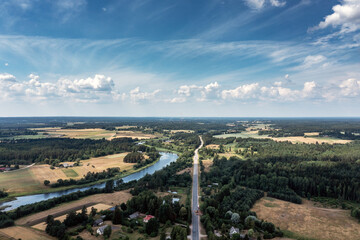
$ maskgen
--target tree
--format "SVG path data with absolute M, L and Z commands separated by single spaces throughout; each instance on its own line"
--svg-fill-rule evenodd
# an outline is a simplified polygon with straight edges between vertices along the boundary
M 117 204 L 115 207 L 115 208 L 112 221 L 113 224 L 121 224 L 123 220 L 122 218 L 123 216 L 121 215 L 123 215 L 119 207 L 118 206 Z
M 187 218 L 187 212 L 188 212 L 186 208 L 185 207 L 181 207 L 180 211 L 179 212 L 179 216 L 180 216 L 182 220 L 186 220 Z
M 240 222 L 240 217 L 238 213 L 233 213 L 231 217 L 231 221 L 236 224 Z
M 126 211 L 127 209 L 127 207 L 125 203 L 121 203 L 121 205 L 120 206 L 123 211 Z
M 145 230 L 148 235 L 150 235 L 154 233 L 155 235 L 156 236 L 158 232 L 159 227 L 159 223 L 158 222 L 155 218 L 151 218 L 153 219 L 150 219 L 146 225 Z
M 166 235 L 164 231 L 162 231 L 160 236 L 160 240 L 166 240 Z
M 44 180 L 44 185 L 47 186 L 51 183 L 50 182 L 49 180 Z
M 110 238 L 111 232 L 112 234 L 112 230 L 111 226 L 107 226 L 104 230 L 103 237 L 104 235 L 104 239 L 106 239 Z
M 113 192 L 113 188 L 114 182 L 113 180 L 108 180 L 106 183 L 104 190 L 105 193 L 111 193 Z
M 173 227 L 171 234 L 171 239 L 178 240 L 187 240 L 187 234 L 186 229 L 180 226 L 177 225 Z

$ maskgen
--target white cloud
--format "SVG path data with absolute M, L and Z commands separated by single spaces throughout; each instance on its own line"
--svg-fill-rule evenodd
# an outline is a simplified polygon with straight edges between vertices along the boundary
M 97 91 L 111 91 L 115 85 L 113 81 L 110 77 L 105 77 L 104 75 L 100 75 L 96 74 L 94 78 L 78 79 L 72 80 L 74 81 L 67 79 L 60 79 L 59 82 L 61 89 L 66 91 L 73 92 Z
M 333 13 L 325 17 L 324 21 L 320 22 L 318 26 L 314 29 L 323 29 L 329 27 L 341 27 L 341 32 L 345 33 L 348 32 L 352 32 L 358 30 L 360 27 L 360 0 L 344 0 L 339 4 L 333 6 Z
M 194 97 L 198 101 L 204 101 L 213 100 L 217 98 L 218 98 L 218 90 L 220 86 L 217 82 L 213 82 L 204 86 L 192 85 L 184 85 L 180 86 L 178 90 L 176 92 L 177 96 L 166 101 L 173 103 L 186 102 L 188 98 Z
M 35 74 L 31 74 L 28 76 L 30 80 L 21 82 L 16 79 L 13 75 L 5 73 L 6 74 L 0 74 L 0 92 L 4 100 L 19 100 L 26 101 L 49 100 L 62 98 L 63 101 L 94 102 L 106 101 L 106 100 L 116 96 L 116 93 L 112 79 L 103 75 L 95 75 L 92 79 L 91 77 L 84 79 L 75 79 L 73 80 L 65 78 L 61 78 L 56 82 L 41 82 L 39 76 Z
M 352 97 L 354 97 L 360 95 L 360 82 L 353 78 L 350 78 L 340 83 L 339 88 L 341 89 L 340 92 L 341 96 Z
M 244 0 L 248 6 L 254 9 L 262 9 L 266 4 L 270 4 L 271 6 L 278 7 L 283 7 L 286 3 L 285 1 L 275 0 Z
M 238 87 L 234 89 L 227 90 L 223 90 L 221 93 L 222 100 L 223 99 L 240 99 L 255 98 L 257 95 L 259 88 L 259 83 L 254 83 L 250 84 L 246 84 Z
M 136 88 L 130 91 L 129 95 L 132 103 L 137 103 L 141 101 L 145 101 L 154 100 L 156 96 L 160 91 L 160 89 L 155 90 L 152 92 L 142 92 L 140 91 L 140 87 L 136 87 Z

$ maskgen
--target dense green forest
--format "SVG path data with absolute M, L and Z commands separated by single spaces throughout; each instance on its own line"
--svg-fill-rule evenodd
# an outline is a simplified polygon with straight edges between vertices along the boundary
M 136 141 L 129 138 L 118 138 L 110 141 L 104 140 L 76 139 L 56 138 L 51 139 L 16 140 L 0 141 L 0 164 L 28 164 L 40 162 L 54 165 L 64 161 L 73 161 L 87 159 L 91 157 L 98 157 L 127 151 L 131 151 Z

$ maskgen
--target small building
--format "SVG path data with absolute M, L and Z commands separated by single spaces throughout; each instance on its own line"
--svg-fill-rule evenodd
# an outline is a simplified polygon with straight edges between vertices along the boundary
M 175 203 L 180 201 L 180 198 L 174 198 L 173 197 L 172 202 L 174 205 Z
M 104 230 L 108 227 L 108 225 L 104 225 L 104 226 L 99 227 L 96 232 L 98 233 L 96 234 L 103 235 L 104 234 Z
M 140 213 L 138 212 L 134 212 L 133 214 L 129 215 L 129 220 L 135 219 L 139 217 L 140 215 Z
M 155 218 L 154 216 L 150 215 L 146 215 L 144 219 L 143 220 L 144 223 L 147 223 L 150 219 Z
M 73 164 L 63 163 L 59 165 L 59 167 L 68 168 L 69 167 L 73 167 Z
M 240 234 L 240 232 L 239 228 L 236 228 L 232 226 L 229 232 L 230 237 L 232 237 L 233 234 Z
M 100 218 L 100 219 L 95 220 L 93 224 L 93 227 L 95 227 L 99 226 L 103 224 L 103 219 Z

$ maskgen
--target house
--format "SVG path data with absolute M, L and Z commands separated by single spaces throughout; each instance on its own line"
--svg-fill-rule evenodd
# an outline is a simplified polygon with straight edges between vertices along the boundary
M 155 218 L 154 216 L 150 215 L 146 215 L 146 216 L 143 220 L 144 223 L 147 223 L 150 219 Z
M 109 226 L 107 225 L 106 225 L 99 227 L 97 230 L 97 234 L 102 235 L 104 234 L 104 230 Z
M 172 202 L 174 205 L 175 203 L 180 201 L 180 198 L 174 198 L 173 197 Z
M 140 213 L 138 212 L 134 212 L 133 214 L 129 215 L 129 220 L 138 218 L 140 215 Z
M 95 220 L 93 224 L 93 227 L 99 226 L 103 224 L 103 219 L 100 218 L 100 219 Z
M 65 167 L 63 168 L 73 167 L 73 164 L 63 163 L 58 166 L 60 167 Z
M 233 234 L 240 234 L 239 228 L 236 228 L 232 226 L 229 232 L 230 237 L 232 237 Z

